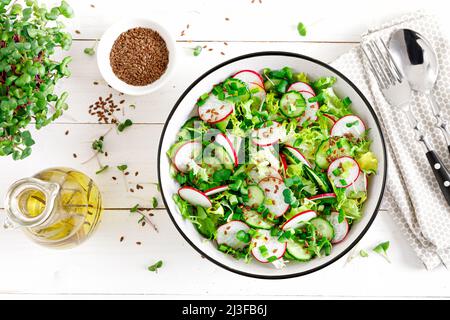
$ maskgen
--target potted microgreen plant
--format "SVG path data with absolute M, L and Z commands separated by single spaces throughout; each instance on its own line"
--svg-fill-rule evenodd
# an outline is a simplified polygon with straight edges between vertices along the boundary
M 62 16 L 68 18 L 73 16 L 73 9 L 63 0 L 59 6 L 48 9 L 34 0 L 18 1 L 0 0 L 0 156 L 11 156 L 15 160 L 23 159 L 30 155 L 34 141 L 27 128 L 33 122 L 38 130 L 56 120 L 68 108 L 66 101 L 68 93 L 55 94 L 54 89 L 56 84 L 61 78 L 71 76 L 67 66 L 72 57 L 65 57 L 60 61 L 56 61 L 51 58 L 57 48 L 65 50 L 70 48 L 72 41 L 71 35 L 64 31 L 64 25 L 58 20 Z

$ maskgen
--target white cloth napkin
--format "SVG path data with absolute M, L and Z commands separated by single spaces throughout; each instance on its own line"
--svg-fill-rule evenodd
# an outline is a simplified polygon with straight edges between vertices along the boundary
M 385 136 L 389 155 L 387 187 L 383 205 L 388 210 L 416 253 L 429 271 L 443 263 L 446 267 L 450 267 L 450 210 L 441 192 L 426 158 L 424 149 L 414 137 L 414 133 L 402 112 L 388 105 L 378 87 L 374 77 L 370 74 L 368 65 L 359 45 L 336 60 L 332 65 L 348 77 L 357 85 L 370 101 L 380 119 Z M 450 66 L 449 45 L 446 38 L 441 33 L 434 17 L 422 12 L 417 12 L 401 18 L 377 28 L 371 29 L 362 37 L 362 43 L 377 37 L 387 41 L 393 31 L 400 28 L 408 28 L 418 32 L 428 39 L 436 51 L 440 67 L 440 71 L 437 83 L 433 93 L 442 110 L 442 115 L 448 115 L 450 107 Z M 420 120 L 422 127 L 446 165 L 450 166 L 449 155 L 441 132 L 434 126 L 435 119 L 424 97 L 419 94 L 414 94 L 411 103 L 412 110 Z

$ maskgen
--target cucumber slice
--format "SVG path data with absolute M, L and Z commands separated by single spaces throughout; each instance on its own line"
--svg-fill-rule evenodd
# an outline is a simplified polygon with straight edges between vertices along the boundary
M 224 90 L 227 94 L 227 97 L 232 99 L 235 98 L 239 100 L 240 101 L 246 101 L 251 98 L 251 94 L 248 86 L 247 83 L 237 78 L 229 78 L 224 81 L 223 86 Z
M 340 157 L 345 156 L 349 156 L 351 153 L 351 147 L 347 139 L 343 138 L 339 139 L 334 138 L 330 138 L 330 139 L 323 141 L 319 146 L 316 152 L 315 159 L 316 164 L 322 169 L 328 169 L 330 162 Z
M 287 241 L 287 250 L 286 248 L 287 253 L 295 259 L 299 261 L 301 261 L 305 262 L 311 260 L 312 256 L 312 255 L 306 247 L 292 240 Z
M 245 202 L 246 206 L 250 207 L 255 208 L 264 203 L 265 198 L 264 191 L 257 185 L 251 185 L 249 186 L 248 187 L 248 201 Z
M 214 157 L 206 157 L 204 158 L 203 159 L 203 163 L 202 167 L 206 168 L 207 170 L 209 169 L 213 171 L 220 170 L 218 169 L 223 169 L 223 166 L 221 162 L 218 158 Z
M 315 227 L 316 227 L 316 231 L 319 237 L 324 237 L 330 241 L 334 238 L 334 234 L 335 235 L 333 226 L 326 220 L 319 217 L 318 217 L 311 220 L 310 221 L 311 224 Z
M 282 96 L 282 97 L 280 101 L 280 110 L 283 115 L 289 118 L 293 118 L 301 116 L 305 111 L 306 109 L 306 103 L 304 107 L 300 107 L 296 106 L 297 100 L 301 99 L 305 100 L 304 99 L 300 92 L 295 91 L 291 91 L 286 93 Z
M 203 154 L 203 159 L 216 158 L 218 161 L 224 168 L 232 170 L 234 169 L 234 161 L 224 147 L 216 143 L 211 143 L 204 149 Z M 210 163 L 212 164 L 216 164 L 218 162 L 214 161 Z
M 243 213 L 244 221 L 250 226 L 254 228 L 261 229 L 270 230 L 273 226 L 274 224 L 266 220 L 257 212 L 253 210 L 248 210 Z
M 182 127 L 177 135 L 177 139 L 180 140 L 184 140 L 184 141 L 196 139 L 201 137 L 201 133 L 192 131 L 192 129 L 198 127 L 196 123 L 203 122 L 199 117 L 195 116 L 186 121 L 184 125 Z
M 305 166 L 304 168 L 306 173 L 318 186 L 323 192 L 327 193 L 331 191 L 331 189 L 329 185 L 328 184 L 327 180 L 310 168 L 311 167 Z

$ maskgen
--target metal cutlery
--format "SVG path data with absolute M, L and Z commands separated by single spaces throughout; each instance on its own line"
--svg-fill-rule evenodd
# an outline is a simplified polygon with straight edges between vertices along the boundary
M 380 89 L 388 103 L 393 107 L 401 108 L 405 114 L 412 128 L 416 133 L 417 140 L 423 143 L 426 150 L 426 156 L 442 192 L 448 204 L 450 205 L 450 173 L 429 142 L 427 136 L 421 128 L 417 119 L 413 113 L 410 106 L 411 94 L 412 91 L 410 85 L 400 69 L 396 64 L 387 46 L 381 38 L 379 41 L 370 41 L 366 44 L 362 45 L 362 49 L 368 60 L 370 68 L 377 82 Z
M 445 138 L 448 150 L 450 154 L 450 134 L 445 120 L 442 116 L 440 108 L 434 99 L 432 92 L 438 77 L 439 70 L 439 66 L 435 51 L 431 45 L 421 34 L 409 29 L 399 29 L 392 34 L 387 45 L 396 64 L 402 72 L 412 89 L 422 94 L 424 94 L 431 108 L 432 112 L 436 119 L 436 125 L 442 132 Z

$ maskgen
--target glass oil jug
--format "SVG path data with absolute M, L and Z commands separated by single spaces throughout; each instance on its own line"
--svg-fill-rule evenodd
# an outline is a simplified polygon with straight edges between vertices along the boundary
M 52 168 L 43 171 L 30 178 L 25 178 L 14 183 L 9 189 L 6 196 L 5 207 L 7 217 L 4 224 L 4 228 L 22 228 L 27 235 L 35 242 L 48 247 L 63 248 L 72 247 L 81 243 L 89 237 L 96 228 L 102 216 L 102 201 L 100 192 L 94 181 L 81 172 L 68 168 Z

